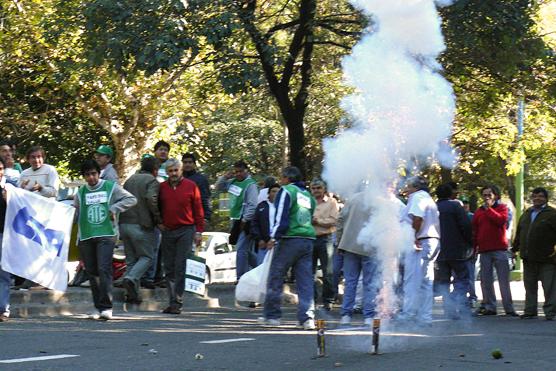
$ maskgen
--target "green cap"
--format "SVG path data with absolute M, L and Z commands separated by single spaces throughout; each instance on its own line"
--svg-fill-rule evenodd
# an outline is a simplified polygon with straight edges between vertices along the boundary
M 111 147 L 106 145 L 101 145 L 96 149 L 95 153 L 99 153 L 101 154 L 110 156 L 112 159 L 113 155 L 113 151 Z
M 469 198 L 465 195 L 463 195 L 459 197 L 460 201 L 462 201 L 462 203 L 469 203 Z

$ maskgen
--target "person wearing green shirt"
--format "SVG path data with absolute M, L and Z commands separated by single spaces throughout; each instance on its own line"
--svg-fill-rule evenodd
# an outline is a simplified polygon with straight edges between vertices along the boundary
M 271 230 L 270 239 L 267 245 L 267 249 L 275 249 L 270 268 L 265 299 L 263 317 L 259 318 L 260 323 L 271 326 L 279 326 L 282 313 L 280 307 L 284 278 L 289 268 L 293 267 L 296 280 L 296 289 L 299 299 L 297 317 L 300 327 L 306 330 L 315 330 L 314 315 L 314 283 L 312 270 L 313 256 L 313 245 L 316 235 L 312 222 L 313 216 L 316 206 L 316 200 L 306 188 L 303 182 L 300 170 L 296 167 L 291 166 L 285 168 L 282 172 L 281 182 L 283 186 L 277 195 L 275 203 L 276 209 L 275 223 Z
M 238 279 L 251 268 L 256 267 L 257 263 L 256 255 L 254 251 L 254 242 L 249 233 L 251 220 L 253 220 L 258 202 L 258 190 L 256 182 L 249 174 L 248 165 L 241 160 L 234 163 L 233 170 L 222 176 L 217 181 L 215 187 L 218 191 L 227 191 L 229 195 L 229 201 L 230 217 L 232 224 L 232 230 L 230 234 L 230 243 L 236 245 L 237 254 L 236 259 L 236 273 Z
M 81 258 L 84 262 L 85 270 L 89 278 L 95 308 L 98 312 L 90 315 L 89 318 L 108 320 L 112 318 L 112 261 L 117 233 L 116 225 L 117 215 L 135 205 L 137 201 L 135 197 L 115 182 L 100 179 L 101 168 L 95 160 L 86 160 L 81 167 L 81 173 L 87 183 L 80 187 L 74 200 L 78 225 L 78 245 Z

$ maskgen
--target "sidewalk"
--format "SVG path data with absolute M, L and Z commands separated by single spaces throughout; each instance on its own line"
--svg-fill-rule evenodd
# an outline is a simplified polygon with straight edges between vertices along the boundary
M 81 314 L 92 310 L 92 296 L 89 288 L 83 287 L 69 287 L 66 293 L 55 292 L 50 290 L 11 290 L 11 317 L 33 317 L 67 315 Z M 213 284 L 207 286 L 207 294 L 203 297 L 189 293 L 185 293 L 184 304 L 184 309 L 189 310 L 197 308 L 233 307 L 237 305 L 235 298 L 235 284 Z M 168 299 L 166 289 L 141 289 L 141 295 L 144 301 L 139 305 L 129 305 L 124 302 L 124 290 L 120 288 L 114 288 L 113 295 L 114 310 L 122 312 L 159 311 L 166 307 Z M 522 281 L 511 281 L 511 287 L 515 308 L 518 312 L 522 311 L 525 294 Z M 291 293 L 295 290 L 289 285 L 285 285 L 284 300 L 285 305 L 296 303 L 296 295 Z M 502 313 L 500 298 L 501 298 L 497 283 L 495 283 L 496 294 L 499 302 L 499 312 Z M 480 282 L 476 281 L 476 294 L 481 298 Z M 544 295 L 539 287 L 539 305 L 544 301 Z M 436 298 L 435 306 L 439 306 L 440 298 Z

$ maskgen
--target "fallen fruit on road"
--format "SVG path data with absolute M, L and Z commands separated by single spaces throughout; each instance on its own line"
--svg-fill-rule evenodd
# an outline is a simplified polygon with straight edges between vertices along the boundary
M 491 354 L 494 359 L 499 359 L 503 357 L 503 355 L 500 349 L 494 349 Z

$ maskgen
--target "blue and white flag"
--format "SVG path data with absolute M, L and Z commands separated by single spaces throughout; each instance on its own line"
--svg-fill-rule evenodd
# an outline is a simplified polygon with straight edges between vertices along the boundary
M 7 207 L 2 246 L 1 266 L 3 270 L 27 279 L 54 290 L 65 291 L 67 287 L 67 274 L 66 265 L 74 213 L 74 208 L 22 189 L 7 185 Z

